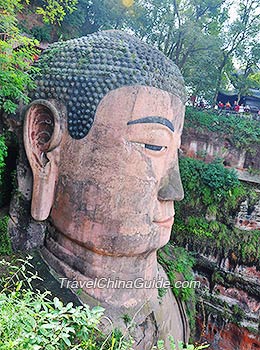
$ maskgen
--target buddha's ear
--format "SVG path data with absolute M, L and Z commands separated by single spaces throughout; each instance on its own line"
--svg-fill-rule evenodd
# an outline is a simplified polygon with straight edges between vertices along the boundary
M 48 217 L 53 204 L 55 188 L 58 177 L 58 171 L 60 155 L 60 145 L 62 137 L 63 125 L 63 119 L 61 115 L 63 113 L 64 109 L 58 107 L 53 103 L 43 100 L 36 100 L 28 106 L 25 113 L 24 130 L 24 143 L 27 156 L 32 169 L 33 177 L 33 188 L 31 210 L 32 217 L 36 220 L 44 220 Z

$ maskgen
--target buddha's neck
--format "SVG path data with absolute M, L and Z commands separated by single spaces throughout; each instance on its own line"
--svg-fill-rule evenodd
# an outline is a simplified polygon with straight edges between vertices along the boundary
M 116 256 L 102 255 L 87 249 L 70 240 L 63 235 L 61 241 L 57 243 L 52 240 L 47 240 L 46 244 L 48 250 L 54 257 L 55 270 L 58 264 L 63 267 L 61 273 L 71 280 L 78 281 L 78 287 L 82 289 L 87 293 L 97 299 L 116 306 L 119 305 L 128 307 L 128 302 L 138 305 L 143 302 L 148 297 L 157 298 L 157 290 L 154 286 L 158 272 L 157 260 L 155 251 L 141 255 L 135 256 Z

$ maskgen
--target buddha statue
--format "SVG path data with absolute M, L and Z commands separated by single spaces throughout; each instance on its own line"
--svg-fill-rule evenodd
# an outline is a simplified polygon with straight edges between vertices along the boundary
M 34 219 L 39 221 L 48 219 L 49 228 L 42 254 L 47 263 L 61 276 L 74 281 L 91 281 L 96 280 L 109 281 L 155 281 L 160 277 L 169 282 L 164 271 L 157 263 L 156 251 L 169 241 L 174 215 L 174 202 L 183 199 L 183 191 L 178 168 L 178 150 L 180 146 L 184 115 L 185 90 L 183 79 L 176 65 L 161 53 L 132 36 L 120 31 L 104 31 L 80 38 L 54 44 L 44 51 L 37 63 L 40 70 L 36 77 L 36 88 L 31 94 L 32 102 L 26 109 L 24 127 L 24 144 L 33 175 L 31 214 Z M 149 350 L 162 338 L 167 342 L 168 335 L 186 342 L 189 334 L 187 319 L 183 304 L 173 296 L 170 287 L 160 301 L 157 287 L 138 286 L 131 288 L 115 288 L 111 285 L 84 287 L 82 299 L 92 305 L 99 304 L 104 306 L 108 315 L 116 326 L 123 327 L 122 315 L 129 314 L 133 319 L 134 349 Z

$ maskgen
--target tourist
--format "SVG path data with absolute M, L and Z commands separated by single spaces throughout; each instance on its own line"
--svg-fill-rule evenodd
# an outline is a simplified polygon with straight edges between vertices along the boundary
M 225 104 L 225 109 L 228 110 L 230 110 L 231 109 L 231 105 L 229 101 Z
M 224 108 L 224 103 L 221 101 L 219 101 L 218 104 L 218 108 L 221 110 L 225 109 Z
M 245 109 L 244 111 L 244 106 L 245 105 L 241 104 L 239 110 L 240 113 L 244 113 Z
M 238 103 L 237 102 L 236 100 L 234 103 L 233 109 L 235 112 L 239 112 L 240 107 Z

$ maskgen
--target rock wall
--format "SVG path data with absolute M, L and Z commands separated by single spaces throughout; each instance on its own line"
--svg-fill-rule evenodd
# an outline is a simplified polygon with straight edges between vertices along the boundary
M 260 149 L 255 145 L 250 145 L 250 148 L 246 149 L 240 149 L 234 146 L 228 136 L 228 131 L 225 137 L 213 132 L 207 132 L 185 127 L 182 138 L 182 144 L 181 148 L 185 155 L 190 157 L 202 159 L 203 161 L 209 162 L 216 158 L 222 158 L 225 166 L 231 167 L 240 170 L 239 175 L 242 171 L 241 177 L 246 176 L 242 174 L 246 172 L 248 181 L 260 183 Z
M 201 301 L 198 304 L 198 319 L 197 317 L 198 332 L 201 336 L 201 341 L 207 340 L 211 345 L 209 349 L 216 350 L 247 350 L 260 349 L 259 319 L 260 315 L 260 284 L 259 286 L 260 272 L 255 267 L 241 266 L 236 266 L 234 270 L 232 262 L 228 259 L 219 260 L 219 257 L 211 257 L 198 254 L 197 264 L 195 268 L 196 279 L 201 282 L 201 288 L 197 291 Z
M 237 214 L 235 222 L 235 227 L 236 227 L 242 230 L 252 230 L 259 229 L 260 231 L 260 201 L 252 205 L 251 206 L 249 200 L 246 200 L 240 204 L 240 209 L 238 213 Z
M 14 251 L 25 250 L 29 250 L 39 248 L 43 245 L 46 227 L 46 222 L 37 222 L 32 218 L 30 213 L 32 190 L 32 173 L 25 152 L 23 142 L 23 129 L 22 112 L 21 114 L 11 115 L 2 117 L 4 121 L 6 128 L 14 134 L 17 141 L 19 152 L 16 167 L 16 174 L 17 188 L 13 191 L 12 198 L 10 203 L 9 212 L 10 219 L 8 224 L 8 228 L 11 239 L 12 247 Z
M 197 292 L 198 297 L 197 338 L 201 341 L 209 341 L 211 350 L 253 350 L 260 349 L 260 262 L 250 261 L 250 254 L 240 258 L 232 249 L 228 254 L 220 248 L 214 251 L 208 246 L 190 242 L 185 247 L 197 254 L 197 263 L 194 270 L 196 278 L 201 282 L 201 287 Z M 228 132 L 225 138 L 215 133 L 185 128 L 182 140 L 182 150 L 185 156 L 196 158 L 209 162 L 216 158 L 222 158 L 225 166 L 236 169 L 240 180 L 253 184 L 258 198 L 260 190 L 256 184 L 260 184 L 260 149 L 253 145 L 248 149 L 237 149 L 228 138 Z M 244 238 L 243 231 L 249 234 L 251 230 L 260 230 L 260 200 L 258 199 L 252 202 L 252 198 L 246 198 L 240 205 L 230 225 L 238 230 L 242 242 Z M 214 221 L 214 218 L 209 218 L 205 215 L 208 221 Z M 258 245 L 260 250 L 260 233 Z

